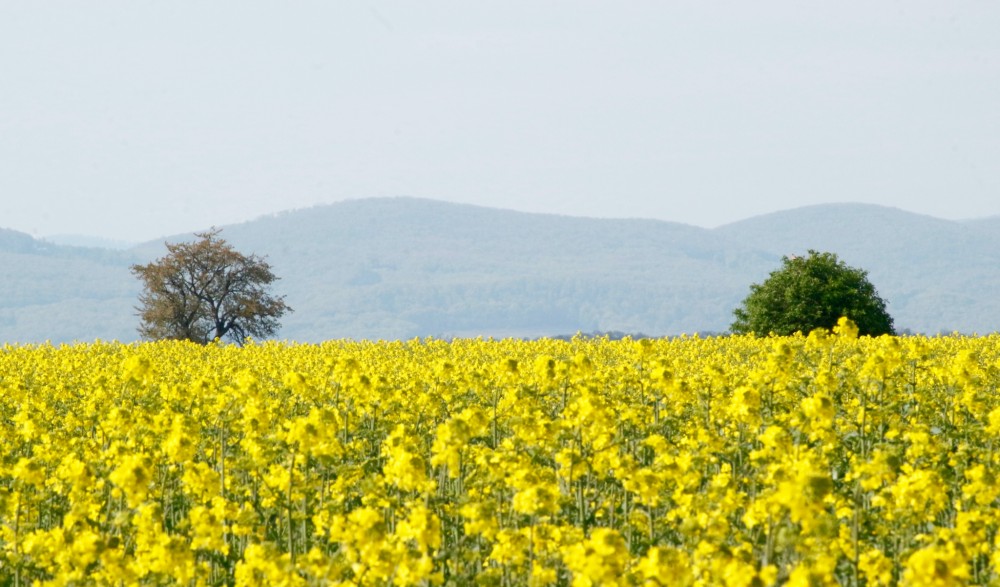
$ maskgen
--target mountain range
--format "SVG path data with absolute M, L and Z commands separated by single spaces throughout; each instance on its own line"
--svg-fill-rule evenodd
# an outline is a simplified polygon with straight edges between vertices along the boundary
M 334 339 L 406 339 L 416 337 L 535 337 L 588 332 L 621 332 L 654 336 L 727 331 L 733 311 L 756 283 L 781 266 L 781 257 L 813 250 L 834 252 L 847 264 L 867 270 L 900 330 L 924 333 L 985 333 L 1000 330 L 1000 216 L 966 221 L 949 221 L 868 204 L 833 204 L 804 207 L 761 216 L 711 229 L 663 221 L 635 219 L 598 219 L 526 213 L 413 198 L 373 198 L 287 211 L 222 228 L 221 236 L 242 252 L 265 256 L 280 279 L 273 288 L 295 311 L 284 318 L 278 338 L 306 342 Z M 9 229 L 0 229 L 0 342 L 23 343 L 137 339 L 136 305 L 141 286 L 128 268 L 165 255 L 164 242 L 192 239 L 194 235 L 177 235 L 124 248 L 117 242 L 95 247 L 64 243 L 102 243 L 63 237 L 52 243 Z

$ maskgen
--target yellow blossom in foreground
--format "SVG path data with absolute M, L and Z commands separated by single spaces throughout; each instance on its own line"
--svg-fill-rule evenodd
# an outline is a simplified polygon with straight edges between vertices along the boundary
M 1000 585 L 1000 337 L 861 337 L 847 320 L 832 333 L 760 338 L 748 336 L 653 339 L 331 341 L 313 346 L 284 343 L 200 346 L 182 343 L 5 346 L 0 355 L 0 584 L 30 585 L 603 585 L 764 587 L 774 585 Z

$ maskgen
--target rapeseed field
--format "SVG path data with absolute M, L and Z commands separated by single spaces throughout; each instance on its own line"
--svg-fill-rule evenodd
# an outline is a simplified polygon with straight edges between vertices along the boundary
M 8 585 L 661 585 L 750 586 L 883 585 L 939 586 L 1000 584 L 1000 337 L 860 337 L 844 320 L 833 333 L 761 338 L 745 336 L 651 340 L 420 340 L 389 342 L 257 343 L 242 347 L 175 342 L 12 346 L 0 348 L 0 583 Z

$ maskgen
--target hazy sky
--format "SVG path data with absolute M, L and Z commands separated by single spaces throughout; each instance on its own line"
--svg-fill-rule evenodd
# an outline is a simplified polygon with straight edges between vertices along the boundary
M 876 203 L 950 219 L 1000 215 L 1000 1 L 700 1 L 480 0 L 372 1 L 11 0 L 0 2 L 0 225 L 42 236 L 69 232 L 138 241 L 251 219 L 271 212 L 352 198 L 405 195 L 532 211 L 603 217 L 648 217 L 709 226 L 806 204 L 848 201 Z

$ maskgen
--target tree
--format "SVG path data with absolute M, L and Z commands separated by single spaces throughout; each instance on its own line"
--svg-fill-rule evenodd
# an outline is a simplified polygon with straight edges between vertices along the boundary
M 276 332 L 280 325 L 278 319 L 293 310 L 285 304 L 284 297 L 273 297 L 267 290 L 271 283 L 278 279 L 264 259 L 254 255 L 243 255 L 218 236 L 220 231 L 214 228 L 206 233 L 195 233 L 199 240 L 189 243 L 166 244 L 169 254 L 146 265 L 133 265 L 130 270 L 144 283 L 144 290 L 139 299 L 142 307 L 137 307 L 141 321 L 139 332 L 146 340 L 173 339 L 188 340 L 203 344 L 227 337 L 240 345 L 248 337 L 264 338 Z
M 850 267 L 838 259 L 835 254 L 809 250 L 807 257 L 783 256 L 783 267 L 772 272 L 764 283 L 751 285 L 751 292 L 734 312 L 736 319 L 730 327 L 732 332 L 787 335 L 800 331 L 806 333 L 818 328 L 832 329 L 840 317 L 845 316 L 855 322 L 861 335 L 894 334 L 893 320 L 886 310 L 886 303 L 868 280 L 866 271 Z

